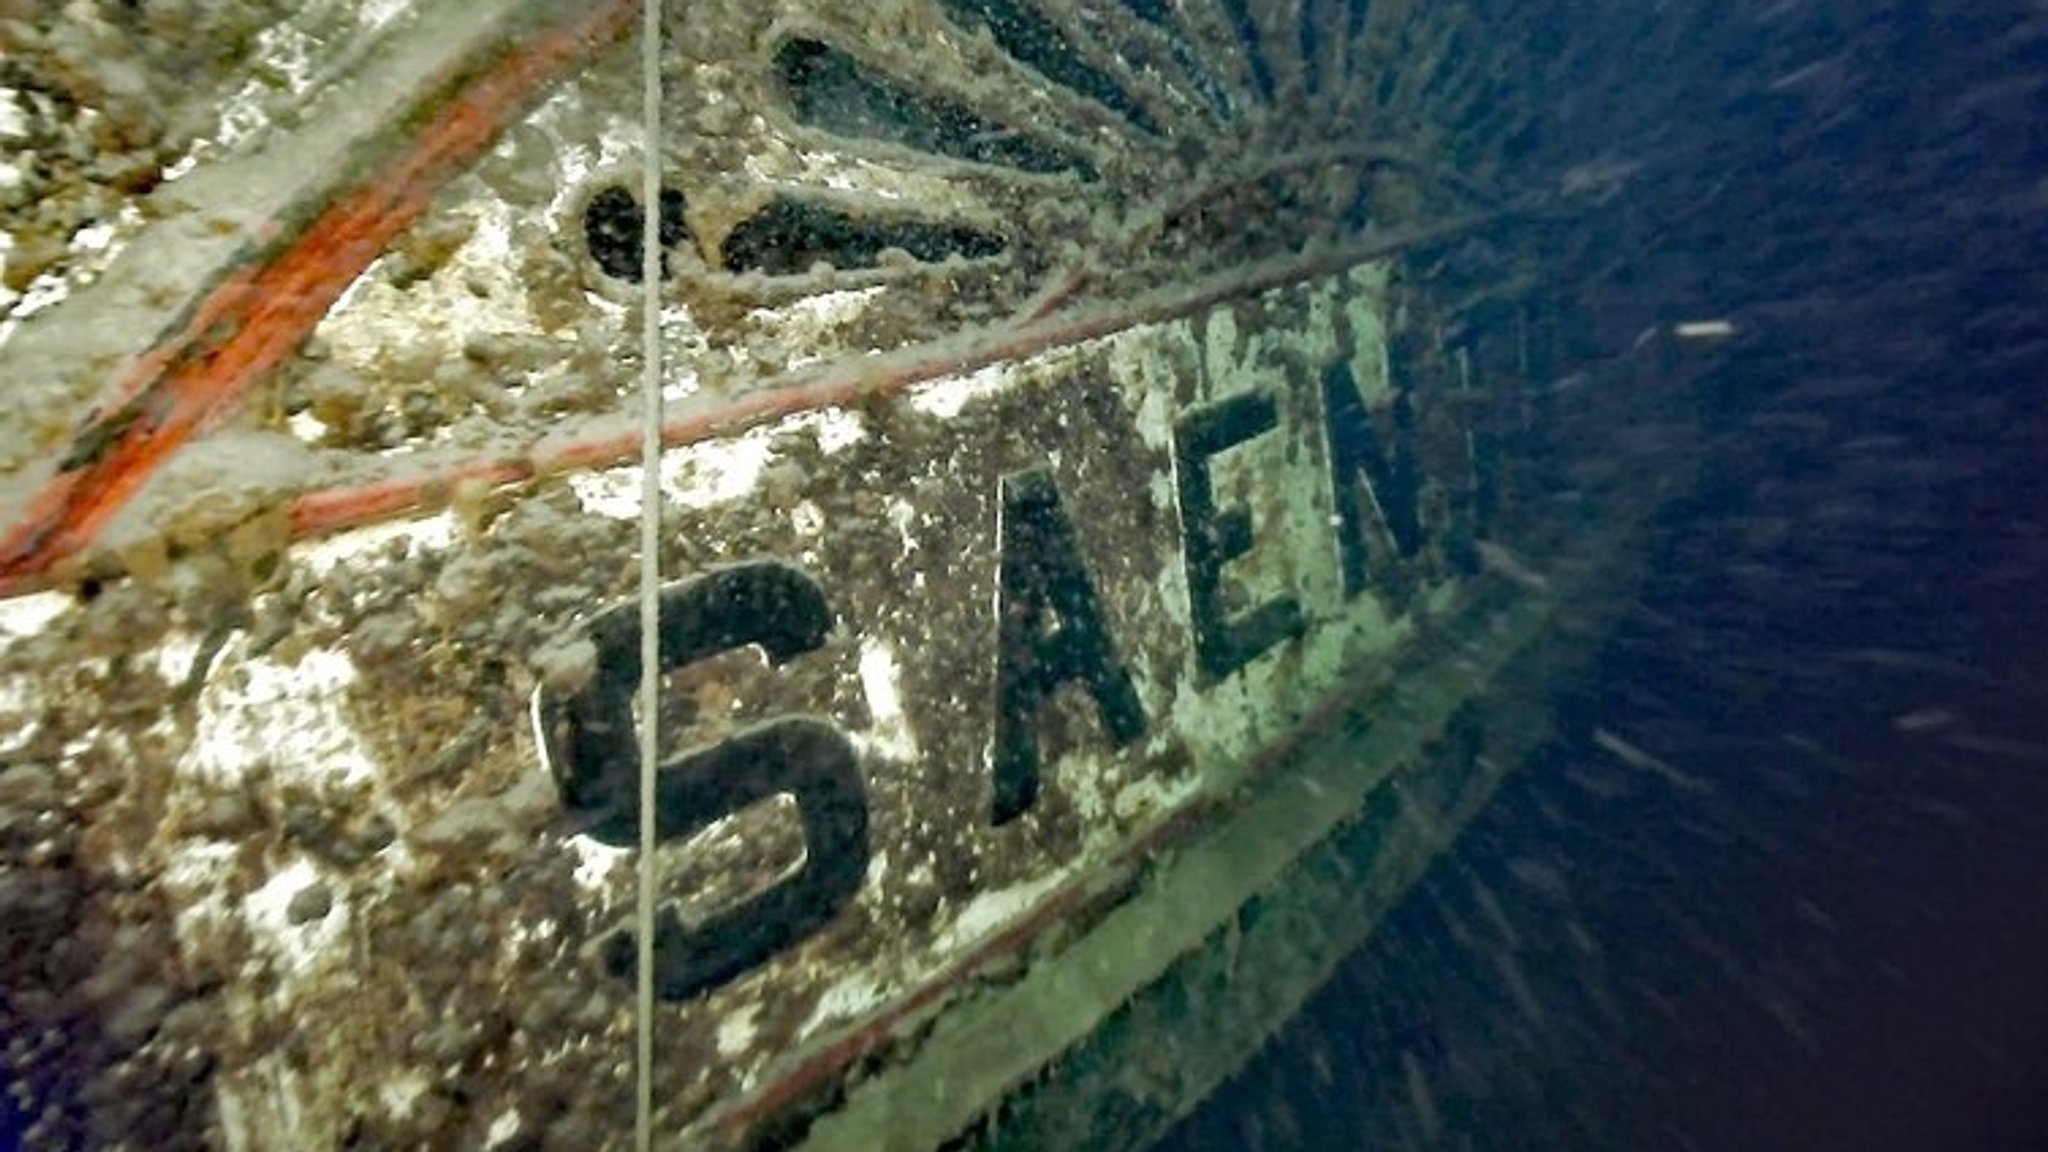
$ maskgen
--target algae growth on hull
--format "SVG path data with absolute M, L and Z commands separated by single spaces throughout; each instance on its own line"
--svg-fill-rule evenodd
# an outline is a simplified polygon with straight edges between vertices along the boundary
M 1270 941 L 1239 914 L 1324 857 L 1370 874 L 1325 941 L 1353 941 L 1490 796 L 1517 743 L 1488 744 L 1462 706 L 1486 699 L 1514 718 L 1538 701 L 1487 686 L 1587 634 L 1568 602 L 1625 576 L 1630 528 L 1687 473 L 1681 452 L 1578 480 L 1553 500 L 1560 446 L 1665 430 L 1642 384 L 1693 371 L 1663 323 L 1616 347 L 1588 334 L 1582 300 L 1550 285 L 1523 216 L 1601 200 L 1613 181 L 1501 184 L 1545 69 L 1508 33 L 1475 41 L 1465 7 L 1260 5 L 1245 10 L 893 0 L 857 5 L 695 3 L 665 28 L 658 338 L 667 401 L 659 482 L 675 667 L 665 667 L 659 1126 L 706 1148 L 853 1140 L 906 1101 L 926 1100 L 919 1143 L 971 1139 L 1008 1106 L 1071 1119 L 1122 1106 L 1087 1070 L 1148 993 L 1204 979 L 1218 940 Z M 623 758 L 635 552 L 641 136 L 627 3 L 485 0 L 468 5 L 250 8 L 150 145 L 156 174 L 120 190 L 103 254 L 40 268 L 0 336 L 0 374 L 25 402 L 0 455 L 8 893 L 36 933 L 8 970 L 9 1066 L 35 1139 L 56 1146 L 620 1145 L 630 1129 L 633 1011 L 621 933 L 632 885 Z M 1132 1067 L 1154 1123 L 1185 1110 L 1313 985 L 1322 954 L 1274 972 L 1205 1047 L 1164 1045 Z M 1359 858 L 1355 831 L 1402 795 L 1422 804 L 1385 860 Z M 5 26 L 56 77 L 78 32 L 11 12 Z M 1370 761 L 1332 757 L 1328 734 L 1398 711 Z M 176 56 L 77 84 L 75 106 L 103 88 L 168 82 Z M 77 5 L 81 29 L 158 18 Z

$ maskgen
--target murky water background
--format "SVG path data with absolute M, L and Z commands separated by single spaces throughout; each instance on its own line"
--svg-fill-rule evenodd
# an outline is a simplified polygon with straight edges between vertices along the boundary
M 1700 14 L 1696 34 L 1609 70 L 1606 90 L 1561 94 L 1583 134 L 1609 114 L 1615 156 L 1645 160 L 1613 204 L 1643 246 L 1597 268 L 1618 296 L 1684 282 L 1743 322 L 1748 336 L 1708 396 L 1721 418 L 1701 492 L 1662 523 L 1656 575 L 1592 675 L 1566 686 L 1560 734 L 1290 1029 L 1166 1143 L 1171 1149 L 1400 1148 L 2019 1150 L 2048 1148 L 2048 423 L 2048 293 L 2041 264 L 2048 221 L 2048 27 L 2039 4 L 1793 3 Z M 1602 22 L 1588 17 L 1561 38 L 1595 35 Z M 1683 774 L 1646 772 L 1631 750 Z

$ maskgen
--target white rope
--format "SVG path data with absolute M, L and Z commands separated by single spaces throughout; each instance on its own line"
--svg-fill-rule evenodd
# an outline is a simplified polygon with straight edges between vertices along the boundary
M 660 277 L 661 0 L 643 0 L 641 37 L 644 137 L 642 173 L 642 466 L 639 585 L 640 622 L 638 864 L 636 887 L 635 1152 L 648 1152 L 652 1149 L 654 960 L 654 930 L 657 828 L 656 799 L 658 695 L 661 675 L 659 638 L 660 576 L 659 554 L 660 504 L 659 470 L 662 420 L 660 314 Z

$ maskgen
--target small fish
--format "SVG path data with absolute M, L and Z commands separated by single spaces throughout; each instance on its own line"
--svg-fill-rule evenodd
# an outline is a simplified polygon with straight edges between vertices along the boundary
M 1733 322 L 1725 319 L 1705 320 L 1682 322 L 1674 326 L 1673 333 L 1677 338 L 1689 340 L 1722 339 L 1734 336 L 1737 330 Z
M 1831 89 L 1839 89 L 1846 77 L 1847 52 L 1814 61 L 1778 77 L 1766 86 L 1769 91 L 1780 92 L 1814 84 Z
M 1594 205 L 1602 205 L 1620 195 L 1626 182 L 1644 166 L 1640 161 L 1627 160 L 1608 154 L 1570 168 L 1564 173 L 1559 183 L 1559 192 L 1568 197 L 1587 197 Z
M 2037 743 L 1991 736 L 1966 731 L 1950 734 L 1944 738 L 1946 743 L 1958 748 L 2004 758 L 2048 762 L 2048 745 Z
M 1932 653 L 1881 647 L 1866 647 L 1836 652 L 1833 658 L 1839 662 L 1876 668 L 1887 671 L 1918 672 L 1953 676 L 1981 682 L 1989 679 L 1982 672 L 1959 659 L 1942 653 Z
M 1533 591 L 1548 593 L 1552 589 L 1549 579 L 1535 570 L 1504 546 L 1486 540 L 1479 540 L 1474 543 L 1484 570 L 1498 574 L 1516 584 Z
M 1912 733 L 1947 727 L 1956 723 L 1961 717 L 1951 709 L 1937 706 L 1917 709 L 1903 713 L 1893 719 L 1893 727 L 1898 731 Z
M 1697 792 L 1711 791 L 1711 787 L 1704 780 L 1689 774 L 1654 756 L 1605 728 L 1595 728 L 1592 734 L 1593 742 L 1630 766 L 1649 773 L 1684 791 Z

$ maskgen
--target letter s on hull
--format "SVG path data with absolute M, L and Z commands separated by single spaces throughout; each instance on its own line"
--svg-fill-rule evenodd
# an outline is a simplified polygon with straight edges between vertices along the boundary
M 800 813 L 806 847 L 802 866 L 789 878 L 688 928 L 671 906 L 664 906 L 655 932 L 656 984 L 664 1000 L 682 1000 L 724 983 L 821 928 L 853 897 L 865 875 L 870 849 L 867 799 L 854 748 L 838 728 L 811 717 L 779 717 L 706 747 L 691 749 L 660 764 L 657 786 L 657 836 L 664 842 L 692 835 L 727 815 L 783 793 L 793 798 Z M 624 848 L 637 843 L 637 755 L 632 702 L 640 674 L 638 606 L 621 603 L 590 620 L 586 629 L 597 650 L 597 673 L 587 685 L 563 699 L 542 686 L 533 697 L 536 727 L 567 808 L 594 821 L 586 832 L 601 843 Z M 759 645 L 777 665 L 820 646 L 833 618 L 821 587 L 801 570 L 777 561 L 760 561 L 719 569 L 666 588 L 661 592 L 659 649 L 664 672 L 750 644 Z M 631 974 L 634 952 L 629 934 L 620 932 L 606 944 L 606 966 L 620 975 Z

